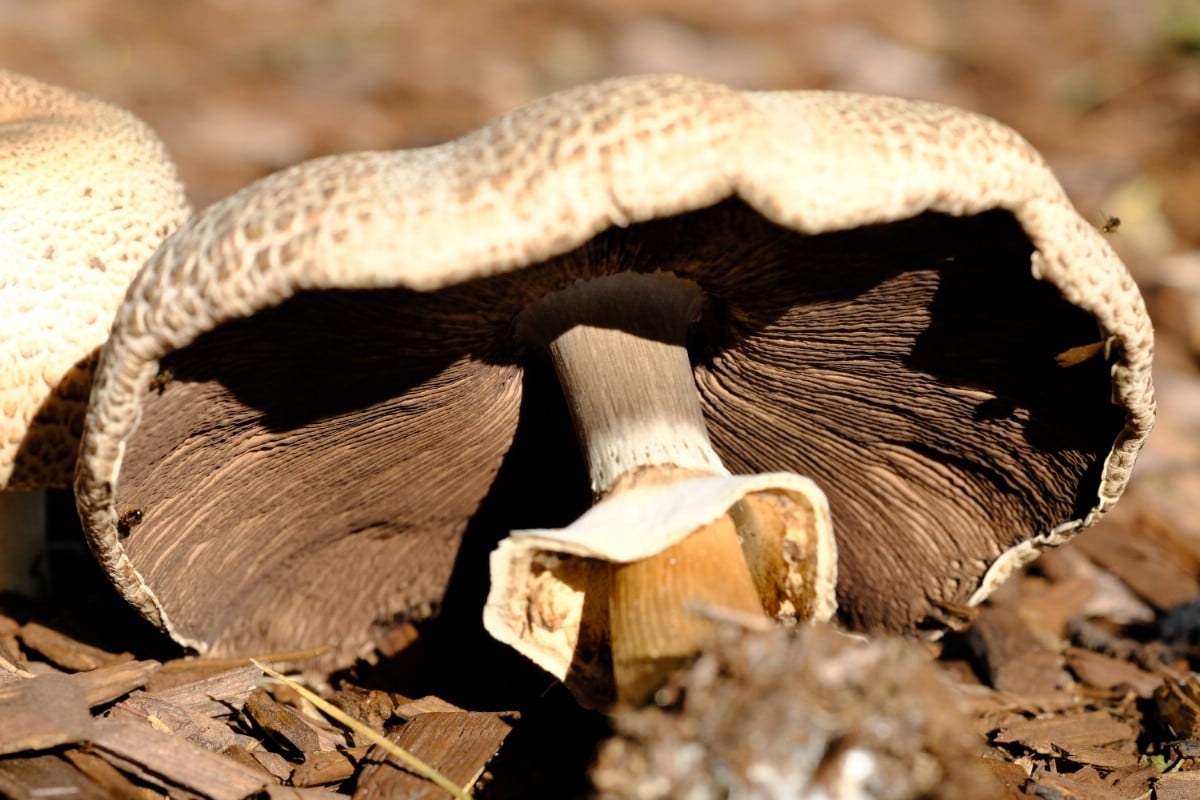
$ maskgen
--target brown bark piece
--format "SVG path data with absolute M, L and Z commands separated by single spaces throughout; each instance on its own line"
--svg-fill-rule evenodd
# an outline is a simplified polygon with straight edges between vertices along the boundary
M 274 779 L 273 775 L 256 759 L 245 744 L 240 743 L 222 750 L 221 755 L 257 773 L 261 773 L 265 778 Z M 258 746 L 260 743 L 253 739 L 253 746 Z
M 389 737 L 394 742 L 442 773 L 459 786 L 470 787 L 498 750 L 511 729 L 511 724 L 506 715 L 492 712 L 427 713 L 414 718 Z M 371 750 L 360 773 L 355 799 L 403 797 L 412 800 L 442 800 L 447 794 L 434 784 L 390 761 L 382 749 L 376 747 Z
M 83 698 L 89 707 L 112 701 L 142 686 L 159 665 L 157 661 L 128 661 L 114 664 L 88 672 L 71 674 L 57 673 L 44 674 L 31 679 L 23 679 L 0 686 L 0 703 L 29 691 L 29 682 L 52 677 L 65 678 Z
M 980 760 L 988 771 L 1003 788 L 1004 796 L 1013 800 L 1029 800 L 1021 789 L 1026 783 L 1028 776 L 1024 768 L 1017 764 L 1009 761 L 1001 761 L 994 758 L 984 758 Z
M 1010 719 L 1023 719 L 1030 715 L 1058 714 L 1080 709 L 1081 699 L 1063 692 L 1050 695 L 1030 696 L 998 691 L 986 686 L 975 686 L 967 685 L 959 687 L 959 691 L 967 698 L 975 714 L 982 723 L 986 719 L 998 720 L 996 728 Z
M 329 702 L 373 730 L 383 733 L 384 727 L 393 714 L 395 707 L 394 701 L 388 693 L 378 690 L 370 690 L 349 686 L 335 692 L 327 698 Z
M 1119 512 L 1114 515 L 1116 522 L 1125 524 L 1126 530 L 1135 530 L 1137 538 L 1142 538 L 1160 548 L 1185 571 L 1200 578 L 1200 528 L 1196 525 L 1200 517 L 1190 508 L 1195 504 L 1186 504 L 1187 513 L 1178 514 L 1178 504 L 1173 504 L 1159 491 L 1138 487 L 1134 494 L 1140 501 L 1122 505 Z M 1171 494 L 1180 493 L 1186 496 L 1190 495 L 1190 488 L 1183 479 Z
M 281 783 L 290 781 L 293 770 L 291 764 L 278 753 L 270 750 L 260 749 L 248 751 L 253 760 L 265 771 Z
M 1043 719 L 1024 720 L 1007 725 L 995 734 L 994 741 L 998 743 L 1017 743 L 1031 750 L 1045 754 L 1053 754 L 1053 747 L 1067 748 L 1077 745 L 1087 745 L 1100 747 L 1116 743 L 1133 741 L 1137 734 L 1131 725 L 1115 718 L 1104 710 Z
M 1083 684 L 1100 689 L 1114 690 L 1127 689 L 1133 691 L 1141 698 L 1149 698 L 1162 683 L 1164 678 L 1140 668 L 1134 664 L 1099 653 L 1079 648 L 1070 647 L 1065 650 L 1066 664 Z
M 1031 596 L 1023 596 L 1017 601 L 1018 613 L 1030 626 L 1047 632 L 1061 639 L 1066 638 L 1068 621 L 1081 615 L 1086 605 L 1095 593 L 1097 588 L 1095 582 L 1085 577 L 1074 576 L 1055 582 L 1043 591 Z
M 162 700 L 207 717 L 224 717 L 242 709 L 248 696 L 256 687 L 263 674 L 260 669 L 251 664 L 221 671 L 215 674 L 206 671 L 198 678 L 182 683 L 176 683 L 164 688 L 161 683 L 154 680 L 147 684 L 147 693 L 153 698 Z M 194 673 L 184 673 L 191 677 Z M 175 673 L 172 677 L 177 677 L 179 673 Z
M 371 748 L 367 745 L 349 749 L 320 752 L 308 755 L 303 763 L 294 768 L 291 779 L 291 784 L 300 787 L 310 787 L 341 782 L 353 776 Z
M 1059 747 L 1070 760 L 1082 765 L 1088 765 L 1106 770 L 1134 768 L 1138 766 L 1140 759 L 1136 753 L 1124 751 L 1112 748 L 1080 744 L 1072 744 Z
M 1121 526 L 1107 526 L 1096 530 L 1078 538 L 1079 547 L 1095 562 L 1118 577 L 1136 593 L 1161 611 L 1200 596 L 1200 583 L 1184 564 L 1180 564 L 1175 555 L 1166 551 L 1158 543 L 1140 535 L 1134 536 Z
M 1154 794 L 1155 800 L 1200 800 L 1200 770 L 1190 772 L 1177 772 L 1159 775 L 1154 781 Z
M 1122 769 L 1114 770 L 1108 774 L 1107 779 L 1114 790 L 1122 793 L 1128 798 L 1151 798 L 1154 783 L 1161 775 L 1159 768 L 1149 757 L 1143 757 L 1141 765 L 1134 769 Z
M 430 695 L 413 700 L 395 707 L 393 711 L 394 715 L 406 720 L 410 720 L 423 714 L 434 713 L 460 713 L 466 710 L 438 697 Z
M 82 740 L 91 728 L 89 708 L 116 699 L 142 685 L 158 666 L 158 661 L 117 663 L 88 672 L 70 674 L 50 673 L 0 686 L 0 754 L 47 748 Z
M 1047 648 L 1012 607 L 994 605 L 984 609 L 967 635 L 971 647 L 984 666 L 992 686 L 1003 691 L 1026 695 L 1052 694 L 1068 682 L 1061 655 Z
M 63 744 L 81 741 L 89 734 L 93 722 L 84 690 L 70 675 L 50 674 L 31 679 L 25 679 L 14 687 L 3 687 L 8 696 L 0 699 L 0 754 L 46 749 Z
M 1157 778 L 1160 774 L 1154 766 L 1149 765 L 1127 770 L 1117 769 L 1108 775 L 1112 788 L 1130 798 L 1136 798 L 1145 797 L 1151 790 L 1152 781 Z
M 1181 526 L 1169 519 L 1170 513 L 1169 509 L 1160 509 L 1148 505 L 1140 509 L 1141 532 L 1152 541 L 1156 543 L 1172 557 L 1176 559 L 1182 568 L 1194 576 L 1200 578 L 1200 544 L 1195 535 L 1183 530 Z
M 243 711 L 271 738 L 298 754 L 304 754 L 320 750 L 317 734 L 311 727 L 305 724 L 297 712 L 279 703 L 264 690 L 256 689 L 248 697 Z
M 116 800 L 153 800 L 159 797 L 159 793 L 148 788 L 136 785 L 121 772 L 109 763 L 98 756 L 80 749 L 72 749 L 64 752 L 63 757 L 104 791 L 106 796 Z
M 323 646 L 304 650 L 263 654 L 257 657 L 212 658 L 206 657 L 189 657 L 176 659 L 166 662 L 162 670 L 147 690 L 155 693 L 195 682 L 202 681 L 218 674 L 232 671 L 258 669 L 253 666 L 252 661 L 270 665 L 303 664 L 326 653 L 329 649 Z M 256 673 L 261 676 L 261 671 Z
M 36 651 L 53 664 L 70 671 L 88 671 L 117 661 L 130 659 L 129 654 L 116 654 L 78 641 L 58 631 L 34 622 L 30 622 L 21 627 L 21 638 L 26 648 Z
M 266 734 L 298 755 L 339 748 L 348 744 L 343 734 L 306 717 L 295 710 L 278 702 L 264 690 L 256 689 L 247 698 L 244 711 Z
M 16 631 L 5 632 L 0 625 L 0 657 L 14 666 L 19 666 L 23 660 L 22 654 Z M 0 674 L 0 678 L 4 677 Z
M 1085 769 L 1071 775 L 1064 775 L 1042 770 L 1032 778 L 1029 783 L 1040 788 L 1040 792 L 1030 792 L 1028 784 L 1025 790 L 1027 795 L 1031 794 L 1042 797 L 1054 797 L 1066 800 L 1077 798 L 1091 800 L 1129 800 L 1128 796 L 1123 793 L 1115 791 L 1106 785 L 1095 772 Z M 1047 795 L 1046 790 L 1057 793 Z
M 92 707 L 113 701 L 141 687 L 160 667 L 159 662 L 151 660 L 118 662 L 87 672 L 70 675 L 69 679 L 80 687 L 88 703 Z
M 1190 675 L 1177 678 L 1168 677 L 1154 693 L 1154 698 L 1158 715 L 1177 737 L 1184 739 L 1200 739 L 1200 682 Z
M 128 698 L 116 704 L 107 716 L 111 719 L 139 722 L 167 731 L 207 750 L 218 753 L 237 744 L 236 736 L 227 725 L 204 715 L 162 699 L 157 698 L 142 692 L 136 692 Z
M 163 668 L 147 686 L 145 690 L 156 695 L 185 685 L 200 683 L 216 675 L 227 672 L 231 669 L 250 667 L 249 663 L 242 663 L 232 666 L 225 663 L 214 664 L 210 659 L 187 657 L 164 662 Z
M 286 786 L 271 785 L 266 788 L 266 797 L 270 800 L 350 800 L 350 795 L 334 792 L 321 788 L 310 788 Z
M 98 785 L 57 755 L 44 754 L 36 756 L 0 759 L 0 796 L 12 800 L 47 800 L 47 798 L 62 797 L 72 800 L 111 800 L 114 796 L 103 787 Z
M 90 737 L 92 750 L 121 770 L 165 791 L 173 798 L 209 798 L 213 800 L 240 800 L 261 791 L 271 782 L 271 778 L 223 756 L 210 752 L 179 738 L 143 725 L 99 718 L 95 723 Z

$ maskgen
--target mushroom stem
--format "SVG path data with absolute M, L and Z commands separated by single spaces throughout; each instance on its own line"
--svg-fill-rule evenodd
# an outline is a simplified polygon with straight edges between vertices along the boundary
M 576 284 L 533 303 L 520 320 L 520 336 L 526 343 L 544 348 L 553 361 L 585 455 L 595 495 L 600 499 L 636 486 L 674 482 L 698 475 L 728 475 L 708 438 L 686 346 L 687 328 L 700 311 L 701 297 L 697 284 L 665 274 L 622 273 Z M 729 511 L 652 558 L 609 566 L 609 633 L 617 700 L 641 704 L 659 685 L 667 673 L 696 653 L 714 623 L 697 612 L 697 606 L 708 605 L 761 616 L 765 612 L 743 553 L 737 525 Z
M 687 327 L 698 317 L 702 300 L 697 284 L 668 274 L 620 273 L 577 283 L 533 302 L 519 320 L 518 334 L 525 343 L 544 349 L 553 361 L 587 463 L 594 496 L 601 498 L 645 472 L 665 468 L 697 474 L 728 474 L 709 441 L 686 346 Z

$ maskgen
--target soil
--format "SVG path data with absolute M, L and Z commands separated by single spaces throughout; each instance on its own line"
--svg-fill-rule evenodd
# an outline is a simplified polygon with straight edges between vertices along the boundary
M 819 625 L 788 634 L 776 628 L 762 631 L 725 630 L 717 643 L 658 693 L 650 708 L 618 710 L 614 716 L 616 734 L 601 747 L 592 774 L 600 798 L 851 797 L 940 799 L 1000 797 L 1000 789 L 982 766 L 966 703 L 929 661 L 928 655 L 900 640 L 883 638 L 864 643 Z
M 972 108 L 1012 125 L 1040 148 L 1083 214 L 1102 226 L 1144 290 L 1158 331 L 1156 374 L 1160 417 L 1126 496 L 1111 517 L 1013 579 L 980 609 L 959 609 L 963 629 L 934 646 L 891 641 L 856 642 L 824 630 L 796 633 L 734 630 L 645 709 L 606 716 L 580 710 L 560 688 L 530 672 L 489 670 L 490 657 L 444 631 L 404 629 L 368 660 L 326 680 L 323 691 L 468 783 L 477 776 L 479 797 L 772 797 L 766 785 L 809 780 L 832 796 L 912 797 L 1175 798 L 1200 797 L 1200 505 L 1200 84 L 1200 5 L 1193 0 L 1019 0 L 989 4 L 918 0 L 774 0 L 452 1 L 262 0 L 258 3 L 77 0 L 0 1 L 0 49 L 5 67 L 93 93 L 135 110 L 164 137 L 199 208 L 278 168 L 327 153 L 417 146 L 444 141 L 545 92 L 615 74 L 680 71 L 748 88 L 852 90 L 916 96 Z M 0 796 L 33 797 L 46 787 L 72 786 L 84 797 L 239 797 L 248 784 L 321 796 L 423 796 L 429 786 L 390 766 L 363 739 L 325 722 L 285 686 L 254 694 L 241 665 L 188 662 L 120 605 L 83 552 L 69 496 L 55 497 L 57 594 L 36 606 L 9 598 L 0 605 L 0 657 L 58 687 L 46 697 L 0 668 L 0 785 Z M 223 703 L 204 705 L 221 680 Z

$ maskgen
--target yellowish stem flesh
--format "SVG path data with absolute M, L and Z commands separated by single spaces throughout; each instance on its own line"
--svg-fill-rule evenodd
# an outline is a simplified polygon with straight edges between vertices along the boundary
M 733 518 L 727 513 L 654 557 L 626 564 L 610 564 L 610 589 L 609 620 L 615 688 L 618 702 L 644 705 L 672 672 L 696 655 L 713 632 L 715 623 L 711 615 L 701 613 L 706 606 L 760 617 L 765 615 L 760 597 L 745 560 Z

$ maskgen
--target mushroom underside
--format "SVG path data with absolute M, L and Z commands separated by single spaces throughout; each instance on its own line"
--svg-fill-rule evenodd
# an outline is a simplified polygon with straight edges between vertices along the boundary
M 901 222 L 809 236 L 774 225 L 736 199 L 707 209 L 605 232 L 576 250 L 522 270 L 424 294 L 403 289 L 306 291 L 251 316 L 226 322 L 161 360 L 159 376 L 141 400 L 141 421 L 128 440 L 116 485 L 115 516 L 138 510 L 143 518 L 119 542 L 184 640 L 220 652 L 330 644 L 341 661 L 395 619 L 427 617 L 442 601 L 452 572 L 484 574 L 487 552 L 512 529 L 564 526 L 589 507 L 589 483 L 552 368 L 518 342 L 514 321 L 533 299 L 585 279 L 624 270 L 669 272 L 697 283 L 705 295 L 699 319 L 687 337 L 693 371 L 712 446 L 732 473 L 791 472 L 811 477 L 828 495 L 839 551 L 838 602 L 844 623 L 861 630 L 913 630 L 935 620 L 937 605 L 967 602 L 990 563 L 1010 547 L 1087 513 L 1096 503 L 1102 465 L 1123 425 L 1124 411 L 1111 403 L 1110 365 L 1100 356 L 1063 368 L 1054 356 L 1100 338 L 1094 319 L 1031 274 L 1032 245 L 1011 213 L 999 209 L 963 219 L 928 213 Z

